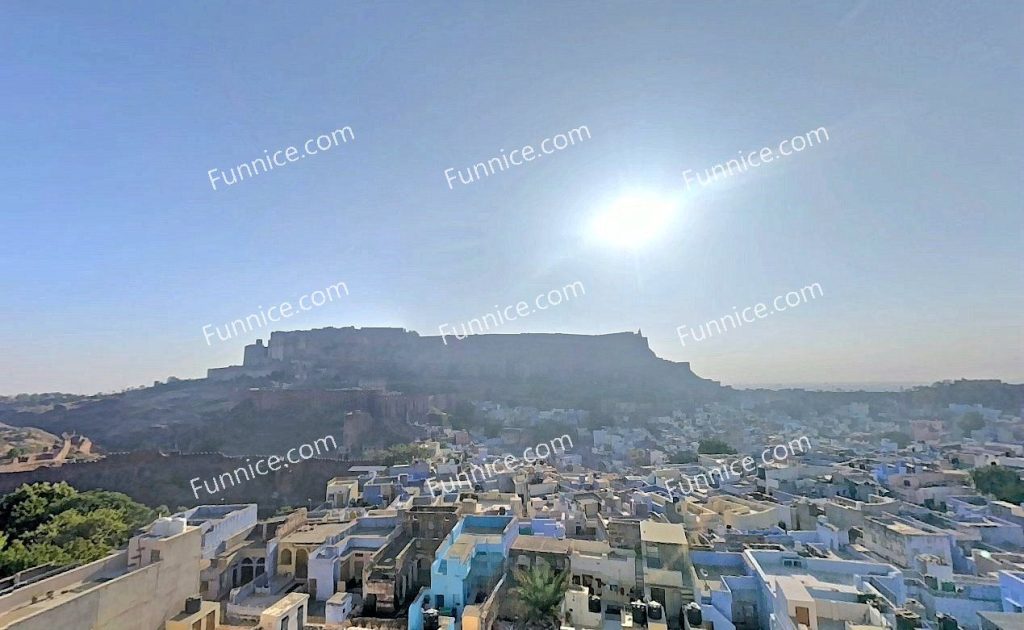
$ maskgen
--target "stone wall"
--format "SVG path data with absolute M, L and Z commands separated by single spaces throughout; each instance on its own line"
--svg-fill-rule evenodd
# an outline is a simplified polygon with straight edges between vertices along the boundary
M 352 466 L 369 462 L 310 459 L 266 476 L 260 476 L 212 495 L 205 492 L 200 481 L 199 499 L 195 498 L 189 480 L 197 477 L 205 481 L 244 465 L 246 458 L 224 456 L 218 453 L 188 454 L 167 454 L 151 451 L 111 455 L 99 461 L 67 465 L 56 469 L 42 468 L 29 472 L 0 475 L 0 493 L 8 493 L 24 483 L 66 481 L 80 491 L 99 489 L 121 492 L 140 502 L 153 507 L 166 504 L 172 511 L 179 506 L 228 503 L 258 503 L 261 516 L 273 513 L 280 506 L 314 506 L 323 502 L 327 480 L 343 474 Z M 249 457 L 252 462 L 259 458 Z

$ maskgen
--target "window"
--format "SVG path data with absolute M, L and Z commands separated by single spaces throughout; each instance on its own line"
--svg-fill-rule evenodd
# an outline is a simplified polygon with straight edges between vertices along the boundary
M 302 630 L 304 623 L 304 606 L 299 606 L 297 610 L 297 618 L 296 616 L 297 623 L 297 627 Z
M 444 595 L 439 593 L 436 597 L 436 606 L 439 610 L 444 608 Z
M 212 611 L 206 615 L 206 624 L 205 626 L 206 630 L 214 630 L 216 625 L 215 618 L 215 612 Z
M 291 551 L 286 549 L 282 552 L 281 557 L 281 564 L 288 565 L 292 564 L 292 555 Z
M 286 616 L 282 618 L 280 625 L 280 630 L 289 630 L 289 618 L 290 617 Z
M 202 630 L 201 626 L 202 624 L 202 620 L 198 620 L 192 624 L 192 630 Z
M 149 562 L 154 563 L 160 561 L 161 557 L 160 550 L 152 549 L 154 550 L 150 550 L 150 557 Z

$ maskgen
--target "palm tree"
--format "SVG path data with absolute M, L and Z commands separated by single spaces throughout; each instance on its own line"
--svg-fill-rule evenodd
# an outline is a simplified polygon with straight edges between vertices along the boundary
M 543 626 L 552 625 L 556 627 L 557 611 L 568 585 L 568 572 L 554 573 L 547 564 L 542 563 L 528 570 L 518 569 L 513 570 L 518 592 L 518 598 L 525 605 L 527 621 L 537 621 Z

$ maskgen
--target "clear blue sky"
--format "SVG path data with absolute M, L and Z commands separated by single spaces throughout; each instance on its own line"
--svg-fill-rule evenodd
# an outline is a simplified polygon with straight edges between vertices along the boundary
M 698 374 L 728 383 L 923 381 L 962 377 L 1024 381 L 1022 229 L 1022 5 L 1018 3 L 857 2 L 741 3 L 178 3 L 58 3 L 31 1 L 0 5 L 0 297 L 0 391 L 108 391 L 240 362 L 242 346 L 269 331 L 207 346 L 200 331 L 339 281 L 350 287 L 347 299 L 293 317 L 281 328 L 389 324 L 436 335 L 439 323 L 463 321 L 578 280 L 587 296 L 492 331 L 598 333 L 642 329 L 660 357 L 690 361 Z M 596 243 L 586 234 L 591 218 L 628 189 L 682 199 L 675 218 L 653 241 L 632 252 Z M 686 195 L 682 174 L 823 126 L 830 142 L 730 179 L 729 184 Z M 584 124 L 593 139 L 478 182 L 449 190 L 442 173 Z M 674 332 L 817 281 L 825 295 L 797 309 L 683 348 Z M 206 175 L 347 125 L 356 138 L 344 146 L 213 192 Z

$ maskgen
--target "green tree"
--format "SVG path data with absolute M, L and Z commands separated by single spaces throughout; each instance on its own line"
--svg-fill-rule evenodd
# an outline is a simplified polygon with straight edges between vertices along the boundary
M 971 475 L 977 489 L 984 493 L 994 495 L 997 499 L 1015 504 L 1024 503 L 1024 484 L 1021 480 L 1019 474 L 1013 469 L 994 464 L 972 470 Z
M 149 523 L 156 517 L 156 513 L 147 507 L 134 501 L 129 497 L 122 493 L 100 490 L 94 490 L 76 494 L 59 502 L 54 511 L 58 513 L 70 510 L 75 510 L 84 514 L 104 509 L 114 510 L 127 525 L 129 534 L 133 531 Z
M 102 549 L 101 556 L 128 538 L 132 530 L 129 523 L 124 520 L 122 512 L 109 508 L 101 508 L 91 512 L 83 513 L 73 509 L 62 512 L 36 530 L 30 538 L 36 543 L 50 543 L 59 547 L 70 546 L 79 539 L 87 541 L 94 546 Z
M 699 460 L 697 454 L 689 450 L 678 450 L 669 456 L 669 463 L 674 464 L 686 464 L 695 463 Z
M 396 444 L 384 450 L 380 458 L 382 464 L 388 466 L 411 463 L 415 460 L 424 459 L 428 453 L 428 449 L 422 445 L 408 444 Z
M 156 516 L 149 508 L 133 501 L 124 494 L 99 490 L 80 493 L 64 482 L 56 484 L 42 483 L 23 485 L 0 499 L 0 577 L 46 563 L 66 564 L 88 562 L 101 558 L 125 543 L 135 530 L 151 521 Z
M 39 483 L 21 485 L 14 491 L 0 498 L 0 530 L 15 538 L 34 530 L 55 514 L 54 508 L 57 503 L 76 494 L 75 488 L 64 482 L 55 483 L 43 482 Z
M 465 401 L 459 401 L 454 407 L 450 415 L 450 420 L 452 428 L 457 429 L 468 429 L 473 427 L 476 422 L 476 408 L 471 402 Z
M 912 441 L 912 437 L 907 433 L 900 431 L 888 431 L 890 432 L 883 433 L 881 437 L 888 439 L 896 443 L 900 449 L 905 448 Z
M 525 607 L 525 613 L 528 620 L 536 621 L 542 624 L 557 627 L 557 611 L 568 585 L 568 572 L 554 573 L 547 564 L 541 564 L 528 570 L 516 568 L 514 573 L 519 599 Z
M 716 438 L 710 438 L 699 441 L 698 454 L 735 454 L 738 452 L 735 449 L 725 442 Z
M 969 435 L 972 431 L 984 428 L 986 423 L 982 415 L 976 411 L 969 411 L 959 420 L 959 425 L 965 435 Z

